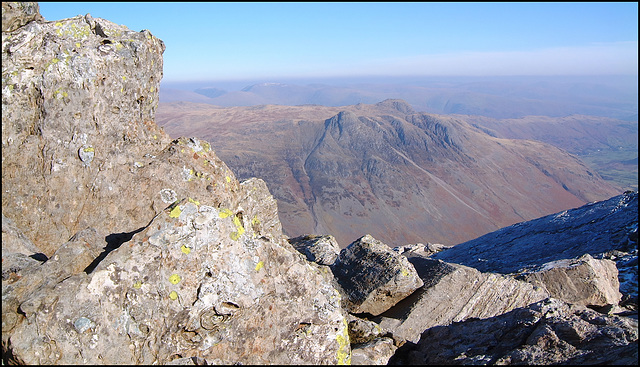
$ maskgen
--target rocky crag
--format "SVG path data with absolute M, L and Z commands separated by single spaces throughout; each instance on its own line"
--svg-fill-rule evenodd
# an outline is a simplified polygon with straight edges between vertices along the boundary
M 2 347 L 4 364 L 275 364 L 499 363 L 537 362 L 627 363 L 637 359 L 637 318 L 625 316 L 633 304 L 621 306 L 616 262 L 595 255 L 570 258 L 517 274 L 489 272 L 431 257 L 447 251 L 447 246 L 414 244 L 393 249 L 368 234 L 341 250 L 333 235 L 289 237 L 283 235 L 276 202 L 263 181 L 254 177 L 240 182 L 207 142 L 194 138 L 171 139 L 154 121 L 164 45 L 148 31 L 137 32 L 89 15 L 54 21 L 42 20 L 36 3 L 3 3 L 2 56 Z M 637 217 L 629 222 L 611 222 L 628 229 L 627 251 L 635 245 L 637 263 Z M 623 256 L 618 237 L 599 241 L 600 250 Z M 614 199 L 637 211 L 637 193 Z M 576 287 L 587 273 L 590 287 Z M 438 348 L 424 347 L 437 335 Z M 570 286 L 573 292 L 557 292 Z
M 3 3 L 2 64 L 2 153 L 3 275 L 2 306 L 3 354 L 9 362 L 32 364 L 165 364 L 175 360 L 198 358 L 214 363 L 337 363 L 349 361 L 350 351 L 346 312 L 341 308 L 340 295 L 326 278 L 328 273 L 306 260 L 283 237 L 275 203 L 261 179 L 240 182 L 204 141 L 189 139 L 172 140 L 153 122 L 162 70 L 163 42 L 146 30 L 138 32 L 89 15 L 49 22 L 38 17 L 37 4 Z

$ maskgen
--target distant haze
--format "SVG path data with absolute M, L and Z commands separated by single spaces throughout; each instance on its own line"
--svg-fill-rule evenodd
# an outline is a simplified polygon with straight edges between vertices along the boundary
M 180 82 L 162 81 L 160 89 L 160 102 L 184 101 L 224 106 L 249 106 L 270 104 L 283 105 L 315 104 L 329 106 L 341 106 L 362 103 L 375 103 L 388 99 L 402 99 L 411 104 L 414 109 L 430 113 L 479 115 L 497 118 L 516 118 L 530 115 L 562 117 L 575 114 L 611 117 L 631 121 L 637 121 L 638 105 L 638 77 L 629 76 L 560 76 L 426 77 L 422 76 L 317 78 L 288 78 L 233 80 L 204 80 L 197 82 Z
M 41 2 L 40 9 L 46 20 L 54 20 L 87 14 L 125 25 L 133 30 L 147 29 L 165 42 L 167 48 L 164 54 L 164 81 L 182 81 L 374 76 L 497 76 L 530 75 L 638 75 L 638 4 L 632 2 L 570 3 L 363 3 L 357 2 L 333 3 L 206 3 L 170 2 L 164 3 L 102 2 L 53 3 Z

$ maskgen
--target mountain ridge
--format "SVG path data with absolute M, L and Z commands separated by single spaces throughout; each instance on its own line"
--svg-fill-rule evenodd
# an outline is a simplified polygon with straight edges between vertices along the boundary
M 556 147 L 537 141 L 505 139 L 490 136 L 467 122 L 460 116 L 444 116 L 416 112 L 406 101 L 391 99 L 379 103 L 334 107 L 312 106 L 261 106 L 228 108 L 187 104 L 160 104 L 156 120 L 171 134 L 190 134 L 208 139 L 225 162 L 241 177 L 257 176 L 265 179 L 278 201 L 285 232 L 289 235 L 333 233 L 343 247 L 365 231 L 393 245 L 424 241 L 452 243 L 468 240 L 503 226 L 612 196 L 622 190 L 606 183 L 579 160 Z M 228 117 L 243 115 L 232 123 Z M 455 218 L 449 223 L 443 223 L 443 218 Z

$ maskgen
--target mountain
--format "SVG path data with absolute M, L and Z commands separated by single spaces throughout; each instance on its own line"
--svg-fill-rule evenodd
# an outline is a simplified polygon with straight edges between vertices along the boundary
M 610 197 L 622 191 L 606 182 L 577 158 L 548 144 L 529 140 L 504 139 L 491 136 L 467 122 L 463 116 L 445 116 L 415 112 L 408 103 L 400 100 L 388 100 L 378 103 L 336 107 L 310 106 L 262 106 L 225 108 L 193 103 L 160 103 L 156 119 L 172 135 L 193 135 L 209 140 L 217 153 L 241 178 L 255 176 L 264 178 L 277 200 L 284 231 L 290 236 L 331 233 L 343 247 L 366 232 L 392 246 L 420 242 L 460 243 L 505 226 Z
M 539 225 L 526 223 L 492 238 L 496 258 L 509 256 L 511 264 L 526 259 L 533 252 L 578 255 L 585 243 L 603 253 L 600 259 L 588 255 L 555 261 L 515 274 L 498 274 L 428 257 L 447 246 L 415 244 L 393 248 L 367 234 L 340 250 L 332 235 L 288 237 L 283 234 L 275 200 L 264 181 L 254 177 L 241 182 L 205 141 L 196 137 L 171 138 L 154 122 L 165 44 L 147 30 L 137 32 L 89 14 L 48 22 L 40 16 L 37 3 L 2 2 L 2 24 L 2 364 L 124 365 L 299 364 L 512 364 L 637 364 L 637 193 L 629 193 L 573 211 L 555 214 L 552 231 L 561 234 L 552 248 L 538 238 L 555 239 L 552 232 L 535 235 Z M 349 137 L 376 136 L 368 130 L 377 123 L 383 134 L 392 133 L 378 120 L 382 110 L 404 143 L 418 139 L 408 121 L 433 135 L 431 143 L 445 144 L 454 159 L 474 133 L 453 120 L 414 114 L 402 101 L 389 101 L 373 106 L 361 105 L 353 111 L 298 110 L 301 116 L 332 112 L 319 126 L 311 146 L 316 153 L 313 164 L 332 165 L 326 158 L 344 137 L 344 146 L 359 145 Z M 537 241 L 524 252 L 499 252 L 501 240 L 507 249 L 515 237 L 529 237 Z M 245 117 L 255 122 L 251 109 L 222 112 L 233 124 Z M 372 137 L 363 142 L 386 158 L 389 149 Z M 635 296 L 619 286 L 618 278 L 634 276 Z M 571 227 L 588 231 L 584 241 L 563 236 Z M 446 154 L 433 145 L 434 158 Z M 264 113 L 268 106 L 253 110 Z

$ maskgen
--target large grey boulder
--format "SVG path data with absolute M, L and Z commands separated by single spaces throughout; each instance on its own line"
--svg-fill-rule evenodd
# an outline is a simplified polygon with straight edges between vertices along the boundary
M 423 284 L 412 264 L 404 257 L 391 250 L 388 246 L 369 235 L 365 235 L 352 243 L 346 248 L 341 251 L 337 259 L 331 268 L 338 282 L 347 295 L 347 308 L 352 314 L 367 313 L 375 316 L 380 314 L 411 294 Z
M 127 233 L 146 225 L 161 208 L 162 202 L 141 205 L 145 199 L 156 195 L 155 179 L 147 168 L 171 140 L 153 121 L 158 101 L 158 88 L 162 75 L 164 43 L 146 30 L 137 32 L 103 19 L 81 16 L 55 21 L 46 21 L 29 13 L 30 9 L 38 9 L 36 5 L 14 8 L 24 11 L 12 17 L 20 20 L 21 14 L 31 20 L 12 30 L 2 32 L 2 214 L 13 221 L 42 253 L 49 257 L 74 234 L 88 227 L 95 228 L 103 238 L 113 233 Z
M 383 330 L 391 332 L 395 338 L 417 343 L 423 331 L 432 327 L 446 325 L 472 318 L 488 318 L 508 312 L 519 307 L 523 307 L 548 297 L 548 293 L 542 288 L 504 275 L 492 273 L 483 273 L 473 268 L 418 256 L 414 256 L 409 259 L 424 282 L 424 286 L 414 293 L 374 320 L 379 323 Z
M 594 259 L 591 255 L 586 254 L 579 258 L 560 260 L 545 264 L 539 271 L 519 274 L 518 278 L 544 288 L 549 292 L 550 296 L 569 303 L 587 306 L 600 306 L 617 305 L 620 301 L 622 296 L 619 290 L 618 272 L 614 261 L 606 259 Z
M 309 262 L 288 243 L 278 218 L 276 202 L 261 179 L 240 182 L 207 142 L 194 138 L 172 139 L 153 122 L 162 72 L 163 42 L 147 31 L 135 32 L 114 23 L 87 15 L 55 21 L 16 21 L 23 26 L 2 33 L 2 208 L 3 220 L 2 339 L 3 359 L 17 364 L 165 364 L 169 363 L 266 364 L 348 364 L 351 353 L 346 315 L 329 269 Z M 12 256 L 5 258 L 4 240 L 9 239 Z
M 465 365 L 469 364 L 498 365 L 512 364 L 541 365 L 557 364 L 582 365 L 596 364 L 631 365 L 637 364 L 638 356 L 638 326 L 637 319 L 612 315 L 604 315 L 581 305 L 571 305 L 556 299 L 551 298 L 523 308 L 518 308 L 499 316 L 480 320 L 469 320 L 446 326 L 439 326 L 431 328 L 422 333 L 420 341 L 415 345 L 408 345 L 393 363 L 402 364 Z

